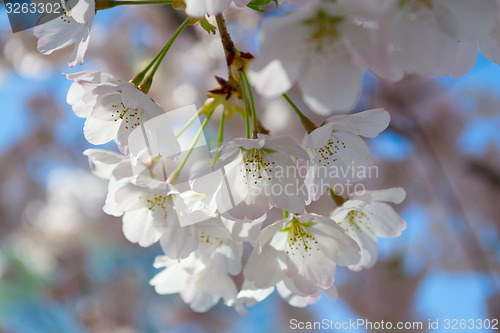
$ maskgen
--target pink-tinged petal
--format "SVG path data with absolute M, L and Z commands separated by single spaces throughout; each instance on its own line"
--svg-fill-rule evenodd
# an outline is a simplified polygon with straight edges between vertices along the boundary
M 85 28 L 85 25 L 79 24 L 71 18 L 67 18 L 69 23 L 54 19 L 40 25 L 34 27 L 34 34 L 38 39 L 37 48 L 41 53 L 46 55 L 50 54 L 54 51 L 64 48 L 74 43 L 81 35 L 82 30 Z
M 83 32 L 80 40 L 76 42 L 76 45 L 69 59 L 68 66 L 73 67 L 77 64 L 82 65 L 84 61 L 84 56 L 89 44 L 89 32 L 90 34 L 89 28 L 86 29 L 88 30 Z
M 306 279 L 300 275 L 288 274 L 286 278 L 282 281 L 288 290 L 294 294 L 304 297 L 311 296 L 316 296 L 321 294 L 323 289 L 318 286 L 315 281 L 311 281 Z
M 295 307 L 299 307 L 302 308 L 312 304 L 314 304 L 318 301 L 322 294 L 315 296 L 300 296 L 292 293 L 282 281 L 276 285 L 277 290 L 281 297 L 291 305 Z
M 340 131 L 347 131 L 357 135 L 363 136 L 369 138 L 373 138 L 386 129 L 390 121 L 390 115 L 385 109 L 373 109 L 349 115 L 337 115 L 330 117 L 327 121 L 333 130 Z
M 138 243 L 140 246 L 147 247 L 151 245 L 160 239 L 161 234 L 155 226 L 155 222 L 147 208 L 124 212 L 123 217 L 123 232 L 126 238 L 133 243 Z

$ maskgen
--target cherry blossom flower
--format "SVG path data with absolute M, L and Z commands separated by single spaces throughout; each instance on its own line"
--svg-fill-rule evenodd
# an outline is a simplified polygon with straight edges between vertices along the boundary
M 69 66 L 72 67 L 78 64 L 83 64 L 84 56 L 88 46 L 90 29 L 96 12 L 95 4 L 95 0 L 65 0 L 61 1 L 62 9 L 64 14 L 60 17 L 54 18 L 48 17 L 53 15 L 53 13 L 43 13 L 38 22 L 45 22 L 34 27 L 34 33 L 38 40 L 38 50 L 42 53 L 46 55 L 50 54 L 54 51 L 64 48 L 75 43 L 75 48 L 69 60 Z
M 345 111 L 351 109 L 355 104 L 360 94 L 361 88 L 361 79 L 367 68 L 355 46 L 358 42 L 367 39 L 362 36 L 368 32 L 354 20 L 359 9 L 348 2 L 322 2 L 305 9 L 280 18 L 270 20 L 262 26 L 262 43 L 260 53 L 250 68 L 250 78 L 259 93 L 266 97 L 274 97 L 287 91 L 297 82 L 306 103 L 314 111 L 321 114 L 327 114 L 332 111 Z
M 161 234 L 160 243 L 165 255 L 171 259 L 184 259 L 195 251 L 197 258 L 214 269 L 234 275 L 238 274 L 241 270 L 241 257 L 243 250 L 243 242 L 232 235 L 219 218 L 207 218 L 205 221 L 195 224 L 184 226 L 173 224 L 166 224 L 161 229 Z M 175 208 L 178 213 L 182 210 L 177 201 Z
M 303 144 L 310 157 L 310 163 L 305 182 L 309 195 L 308 203 L 319 198 L 327 189 L 331 185 L 334 178 L 344 179 L 349 181 L 365 179 L 369 174 L 373 161 L 368 146 L 360 137 L 374 138 L 387 127 L 390 121 L 390 116 L 388 112 L 382 109 L 373 109 L 350 115 L 336 115 L 329 118 L 325 124 L 305 136 Z
M 391 238 L 400 236 L 402 232 L 406 227 L 406 222 L 385 202 L 390 202 L 398 204 L 404 200 L 406 193 L 402 188 L 393 188 L 385 190 L 367 191 L 351 196 L 344 204 L 333 211 L 331 218 L 345 229 L 346 233 L 358 243 L 361 249 L 361 259 L 359 263 L 348 266 L 348 268 L 354 271 L 359 271 L 363 268 L 370 268 L 375 264 L 377 257 L 377 238 L 382 237 L 387 237 Z
M 112 140 L 116 141 L 121 152 L 128 155 L 128 137 L 132 131 L 143 123 L 155 117 L 165 113 L 161 107 L 145 94 L 135 87 L 132 83 L 120 81 L 110 74 L 97 71 L 85 71 L 66 75 L 68 79 L 75 81 L 68 90 L 67 102 L 72 105 L 74 111 L 77 116 L 85 118 L 84 135 L 89 142 L 97 145 L 106 143 Z M 171 132 L 169 137 L 175 137 L 170 127 L 164 130 Z
M 186 0 L 186 12 L 189 16 L 196 17 L 203 17 L 207 14 L 211 15 L 215 15 L 220 13 L 229 7 L 232 1 L 237 7 L 243 7 L 247 5 L 251 0 Z
M 150 281 L 150 285 L 154 286 L 156 292 L 160 294 L 170 294 L 179 293 L 184 302 L 190 305 L 191 309 L 196 312 L 205 312 L 217 304 L 222 297 L 226 305 L 231 306 L 236 301 L 237 291 L 235 284 L 229 275 L 225 272 L 211 269 L 194 255 L 194 254 L 185 259 L 179 260 L 172 260 L 165 256 L 157 258 L 154 265 L 157 268 L 166 268 L 159 273 Z
M 404 72 L 431 75 L 445 76 L 449 74 L 455 78 L 462 76 L 468 72 L 476 62 L 478 54 L 478 40 L 483 36 L 488 36 L 494 28 L 497 19 L 498 5 L 495 0 L 485 0 L 472 2 L 465 0 L 409 0 L 401 1 L 391 0 L 392 6 L 379 20 L 381 28 L 380 32 L 386 36 L 388 55 L 392 67 L 400 67 Z
M 257 219 L 264 215 L 268 210 L 274 206 L 293 212 L 300 212 L 304 210 L 306 194 L 301 192 L 301 188 L 303 181 L 298 172 L 296 158 L 308 159 L 307 153 L 290 138 L 280 137 L 272 137 L 259 134 L 259 139 L 250 139 L 238 138 L 220 147 L 221 154 L 216 164 L 200 173 L 192 180 L 191 185 L 194 191 L 207 194 L 207 198 L 216 205 L 219 212 L 228 218 L 239 219 Z
M 126 238 L 130 241 L 145 247 L 149 246 L 159 240 L 163 233 L 165 228 L 170 225 L 180 226 L 178 215 L 174 206 L 174 202 L 177 198 L 178 191 L 171 185 L 164 182 L 145 177 L 125 178 L 116 182 L 113 187 L 110 186 L 104 209 L 107 214 L 115 216 L 123 216 L 123 232 Z
M 276 222 L 262 230 L 256 246 L 250 256 L 244 270 L 244 277 L 259 289 L 265 289 L 277 285 L 281 280 L 286 288 L 281 288 L 283 293 L 288 295 L 287 290 L 296 295 L 303 297 L 317 297 L 319 293 L 329 290 L 333 286 L 337 264 L 344 266 L 357 264 L 360 258 L 358 245 L 331 219 L 315 214 L 307 213 L 302 215 L 292 215 L 285 219 Z

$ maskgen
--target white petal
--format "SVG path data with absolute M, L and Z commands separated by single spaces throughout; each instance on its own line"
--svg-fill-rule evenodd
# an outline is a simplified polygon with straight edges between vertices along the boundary
M 113 121 L 108 121 L 96 119 L 89 117 L 86 121 L 84 127 L 84 133 L 86 140 L 95 145 L 99 145 L 104 144 L 112 140 L 116 135 L 118 128 Z
M 191 253 L 197 249 L 199 245 L 197 234 L 195 229 L 191 227 L 169 226 L 162 229 L 162 234 L 160 240 L 160 244 L 166 256 L 172 259 L 180 259 L 188 257 Z
M 179 267 L 170 267 L 158 273 L 150 282 L 150 286 L 154 286 L 155 290 L 158 294 L 169 294 L 178 293 L 182 291 L 186 286 L 186 282 L 189 277 L 188 273 Z
M 138 243 L 140 246 L 147 247 L 156 242 L 160 238 L 161 234 L 155 225 L 155 222 L 147 208 L 130 211 L 126 211 L 123 216 L 123 233 L 128 240 L 134 243 Z
M 378 202 L 374 202 L 364 207 L 364 212 L 366 212 L 371 222 L 370 229 L 374 232 L 377 237 L 396 237 L 400 236 L 402 232 L 406 227 L 406 223 L 392 207 L 387 204 Z
M 298 83 L 304 96 L 304 100 L 312 110 L 320 114 L 326 115 L 334 111 L 340 112 L 349 110 L 353 108 L 357 101 L 361 92 L 361 80 L 365 70 L 352 63 L 352 55 L 345 50 L 341 51 L 336 51 L 324 52 L 310 55 L 307 65 L 302 70 Z M 337 49 L 345 49 L 346 45 L 337 45 Z
M 390 121 L 390 115 L 385 109 L 373 109 L 349 115 L 336 115 L 331 117 L 327 120 L 333 130 L 340 131 L 348 131 L 354 134 L 370 138 L 373 138 L 386 129 Z
M 120 154 L 110 151 L 103 150 L 97 149 L 87 149 L 82 154 L 88 156 L 91 167 L 92 172 L 99 177 L 106 179 L 110 178 L 113 171 L 118 164 L 123 161 L 126 157 Z
M 295 13 L 281 18 L 270 20 L 263 25 L 262 29 L 260 53 L 249 67 L 249 77 L 258 92 L 265 97 L 274 97 L 287 91 L 291 87 L 298 77 L 302 63 L 305 58 L 304 41 L 307 35 L 307 31 L 300 22 L 303 17 L 303 13 L 295 14 Z
M 406 197 L 406 193 L 404 189 L 400 187 L 395 187 L 397 188 L 392 188 L 380 190 L 369 191 L 365 191 L 357 195 L 352 198 L 359 198 L 363 200 L 370 201 L 380 201 L 391 202 L 397 204 L 401 203 Z

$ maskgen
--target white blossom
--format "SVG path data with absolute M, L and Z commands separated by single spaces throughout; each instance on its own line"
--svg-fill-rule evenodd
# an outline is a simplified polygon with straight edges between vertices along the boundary
M 274 97 L 287 91 L 297 82 L 305 101 L 311 109 L 320 114 L 327 114 L 333 111 L 345 111 L 351 109 L 356 103 L 361 91 L 361 79 L 367 68 L 355 47 L 357 43 L 365 40 L 366 30 L 354 20 L 359 9 L 348 2 L 321 2 L 306 9 L 295 12 L 286 16 L 270 20 L 263 25 L 261 37 L 262 41 L 260 53 L 250 68 L 250 78 L 259 93 L 266 97 Z
M 373 109 L 350 115 L 335 115 L 327 119 L 326 123 L 305 136 L 303 144 L 310 157 L 310 163 L 305 182 L 309 195 L 308 202 L 318 199 L 327 189 L 335 178 L 345 179 L 349 181 L 365 179 L 369 174 L 370 168 L 374 164 L 368 147 L 360 137 L 374 138 L 388 126 L 390 119 L 389 113 L 382 109 Z
M 154 266 L 157 268 L 165 268 L 150 281 L 150 285 L 154 286 L 156 292 L 160 294 L 170 294 L 179 293 L 184 302 L 190 305 L 192 310 L 198 312 L 205 312 L 217 304 L 221 298 L 224 300 L 225 304 L 230 306 L 235 302 L 237 295 L 237 290 L 233 281 L 229 275 L 224 272 L 212 269 L 206 265 L 193 254 L 187 258 L 182 260 L 172 260 L 164 256 L 156 259 Z
M 86 119 L 84 130 L 85 137 L 90 143 L 98 145 L 114 140 L 122 153 L 128 154 L 128 137 L 133 130 L 148 120 L 165 113 L 160 106 L 131 83 L 120 81 L 110 74 L 97 71 L 86 71 L 65 75 L 69 79 L 75 81 L 68 90 L 67 102 L 71 104 L 76 115 Z M 174 137 L 173 132 L 169 127 L 164 129 L 173 133 L 169 136 Z
M 164 182 L 145 177 L 140 177 L 125 178 L 118 181 L 112 187 L 110 186 L 104 210 L 107 214 L 115 216 L 123 216 L 123 232 L 126 238 L 130 241 L 145 247 L 149 246 L 159 240 L 162 235 L 165 228 L 170 225 L 176 226 L 180 226 L 177 213 L 174 207 L 174 202 L 177 198 L 179 192 L 171 185 Z
M 73 67 L 77 64 L 83 64 L 84 56 L 88 46 L 90 29 L 96 12 L 95 4 L 95 0 L 62 0 L 60 1 L 64 15 L 56 18 L 50 18 L 54 13 L 43 13 L 38 22 L 44 22 L 34 27 L 34 33 L 38 40 L 38 50 L 42 53 L 47 55 L 55 51 L 66 47 L 72 44 L 76 44 L 74 50 L 69 60 L 69 66 Z
M 472 2 L 467 0 L 407 0 L 401 1 L 391 0 L 392 6 L 379 20 L 381 28 L 380 32 L 385 35 L 386 47 L 390 68 L 398 67 L 406 73 L 416 73 L 424 75 L 432 75 L 445 76 L 449 74 L 455 78 L 462 76 L 472 68 L 476 61 L 478 54 L 478 40 L 491 33 L 497 20 L 498 6 L 495 0 L 481 0 Z
M 214 166 L 195 176 L 191 184 L 194 191 L 207 194 L 207 198 L 217 206 L 219 212 L 224 216 L 231 219 L 256 219 L 262 217 L 271 207 L 278 207 L 295 213 L 303 211 L 305 207 L 305 193 L 300 192 L 303 181 L 298 172 L 296 158 L 308 159 L 307 153 L 290 138 L 259 135 L 259 139 L 250 139 L 238 138 L 224 145 L 219 149 L 221 153 L 218 161 Z
M 361 259 L 359 263 L 348 266 L 351 270 L 358 271 L 364 268 L 370 268 L 375 264 L 377 257 L 377 238 L 382 237 L 387 237 L 391 238 L 400 236 L 402 232 L 406 227 L 406 222 L 394 210 L 387 202 L 399 204 L 404 200 L 406 193 L 402 188 L 391 188 L 391 189 L 372 191 L 365 191 L 359 194 L 351 196 L 344 204 L 333 211 L 331 218 L 341 226 L 346 232 L 351 237 L 357 242 L 361 249 Z
M 251 282 L 257 289 L 265 289 L 277 285 L 282 281 L 288 290 L 294 294 L 303 297 L 317 297 L 319 293 L 330 289 L 333 286 L 337 264 L 344 266 L 357 264 L 360 258 L 358 245 L 331 219 L 315 214 L 308 213 L 301 215 L 292 215 L 285 219 L 276 222 L 262 230 L 256 246 L 250 256 L 244 270 L 245 279 Z

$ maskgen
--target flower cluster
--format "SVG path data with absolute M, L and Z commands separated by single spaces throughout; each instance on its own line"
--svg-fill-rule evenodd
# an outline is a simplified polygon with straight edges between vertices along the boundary
M 123 234 L 130 241 L 146 247 L 159 242 L 164 255 L 156 259 L 155 267 L 164 269 L 150 281 L 159 294 L 179 293 L 194 311 L 207 311 L 221 300 L 239 311 L 265 299 L 275 289 L 291 305 L 301 307 L 316 302 L 323 293 L 334 299 L 337 294 L 334 284 L 337 265 L 356 271 L 372 267 L 377 260 L 377 239 L 398 237 L 407 225 L 391 205 L 404 201 L 405 192 L 402 188 L 342 193 L 335 191 L 334 185 L 349 182 L 362 182 L 375 165 L 364 138 L 374 138 L 389 126 L 390 113 L 381 108 L 350 114 L 333 114 L 353 109 L 361 92 L 362 78 L 367 69 L 384 80 L 398 81 L 407 73 L 462 76 L 475 64 L 479 46 L 487 58 L 500 61 L 499 10 L 497 1 L 439 0 L 322 0 L 291 2 L 292 13 L 267 20 L 262 27 L 260 54 L 255 57 L 236 48 L 227 30 L 221 13 L 233 5 L 259 10 L 270 1 L 187 0 L 156 2 L 184 9 L 188 17 L 150 64 L 129 82 L 124 82 L 107 73 L 87 71 L 65 75 L 72 83 L 67 99 L 77 116 L 85 118 L 84 135 L 89 142 L 96 145 L 115 141 L 120 152 L 92 149 L 85 151 L 95 175 L 109 180 L 108 193 L 104 207 L 106 214 L 123 217 Z M 147 95 L 157 69 L 178 35 L 189 24 L 199 24 L 209 32 L 219 31 L 228 66 L 228 79 L 217 77 L 218 87 L 208 92 L 208 98 L 197 114 L 204 121 L 188 148 L 177 140 L 187 127 L 175 135 L 169 114 Z M 96 11 L 121 5 L 119 0 L 63 0 L 64 16 L 36 27 L 39 50 L 45 55 L 76 42 L 69 66 L 81 63 L 88 43 L 90 27 Z M 252 87 L 263 97 L 284 96 L 304 127 L 303 139 L 299 143 L 290 137 L 272 135 L 260 124 L 253 97 Z M 212 150 L 208 158 L 196 158 L 194 151 L 213 114 L 221 111 L 217 148 Z M 317 114 L 327 116 L 319 127 L 305 116 L 286 94 L 296 82 L 306 105 Z M 224 119 L 239 114 L 247 132 L 224 142 Z M 332 197 L 330 215 L 314 212 L 314 202 L 328 195 Z M 215 16 L 217 28 L 209 22 L 206 15 Z M 177 154 L 162 154 L 162 146 Z M 249 254 L 243 251 L 245 245 L 253 247 Z M 139 140 L 144 147 L 136 149 Z

